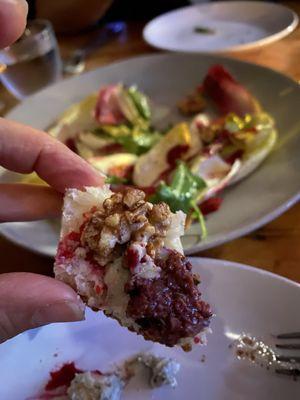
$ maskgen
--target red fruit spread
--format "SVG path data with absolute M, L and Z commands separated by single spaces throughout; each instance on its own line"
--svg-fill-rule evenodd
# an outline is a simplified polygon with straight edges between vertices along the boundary
M 146 196 L 149 196 L 154 194 L 156 190 L 155 186 L 149 186 L 147 187 L 138 187 L 138 188 L 146 193 Z
M 76 373 L 80 373 L 83 372 L 83 371 L 76 368 L 74 363 L 73 362 L 71 363 L 67 363 L 62 366 L 59 370 L 51 372 L 50 375 L 51 377 L 45 388 L 47 390 L 53 390 L 59 387 L 64 386 L 69 386 L 71 382 L 74 378 Z
M 192 337 L 196 335 L 209 325 L 212 314 L 209 305 L 201 300 L 201 294 L 197 287 L 197 281 L 192 272 L 192 266 L 186 258 L 176 251 L 170 251 L 166 260 L 160 259 L 155 260 L 155 264 L 161 268 L 161 273 L 158 279 L 145 279 L 133 275 L 131 279 L 125 286 L 125 291 L 129 296 L 129 300 L 126 312 L 127 316 L 134 319 L 140 326 L 140 331 L 146 340 L 152 340 L 170 346 L 176 345 L 181 338 Z
M 218 197 L 214 197 L 206 200 L 200 204 L 200 209 L 203 215 L 206 215 L 213 212 L 217 211 L 220 207 L 223 200 L 223 199 Z
M 167 161 L 170 166 L 174 166 L 176 165 L 176 161 L 181 158 L 183 154 L 187 152 L 189 150 L 189 146 L 187 145 L 177 145 L 169 150 L 167 154 Z
M 58 252 L 56 258 L 59 259 L 63 258 L 66 259 L 73 257 L 75 249 L 77 248 L 80 242 L 80 233 L 78 232 L 71 232 L 60 242 L 58 248 Z
M 100 156 L 100 155 L 103 156 L 118 153 L 119 153 L 125 150 L 124 149 L 122 145 L 117 143 L 114 143 L 107 145 L 99 149 L 98 148 L 97 155 Z
M 244 151 L 245 150 L 240 149 L 238 150 L 233 153 L 228 157 L 224 160 L 228 163 L 232 165 L 233 165 L 233 164 L 237 159 L 241 159 L 243 157 Z
M 64 260 L 71 259 L 74 255 L 75 250 L 81 245 L 80 242 L 81 235 L 85 225 L 85 221 L 80 228 L 78 233 L 73 231 L 68 234 L 63 240 L 61 240 L 58 246 L 58 250 L 56 260 L 59 260 L 60 262 L 64 262 Z M 99 263 L 95 259 L 93 252 L 87 251 L 86 255 L 85 260 L 89 262 L 90 265 L 99 270 Z M 88 214 L 87 217 L 88 219 Z
M 126 253 L 125 258 L 127 266 L 130 271 L 134 271 L 139 261 L 139 256 L 138 252 L 130 248 L 129 248 Z

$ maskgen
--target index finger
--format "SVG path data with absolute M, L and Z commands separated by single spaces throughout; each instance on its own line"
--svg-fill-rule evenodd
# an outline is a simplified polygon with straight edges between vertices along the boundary
M 84 186 L 102 186 L 104 183 L 104 176 L 99 174 L 96 170 L 80 157 L 74 153 L 63 144 L 51 137 L 46 133 L 18 123 L 0 118 L 0 165 L 15 172 L 22 173 L 30 173 L 34 171 L 45 181 L 56 190 L 63 193 L 66 188 L 80 188 Z

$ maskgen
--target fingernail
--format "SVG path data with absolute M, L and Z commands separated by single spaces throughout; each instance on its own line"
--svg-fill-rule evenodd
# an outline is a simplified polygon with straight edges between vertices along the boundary
M 0 0 L 0 3 L 3 2 L 15 4 L 20 5 L 23 9 L 27 16 L 28 10 L 28 4 L 26 0 Z
M 20 4 L 24 9 L 24 12 L 25 10 L 27 14 L 28 12 L 28 4 L 26 0 L 16 0 L 16 2 Z
M 77 303 L 69 301 L 64 301 L 51 304 L 48 304 L 40 308 L 36 311 L 32 317 L 32 326 L 38 326 L 56 322 L 64 322 L 79 321 L 84 319 L 84 313 L 85 307 L 83 303 L 79 300 Z

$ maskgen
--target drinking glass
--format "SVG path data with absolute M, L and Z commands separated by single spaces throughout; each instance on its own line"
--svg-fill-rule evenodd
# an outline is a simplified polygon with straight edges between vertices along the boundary
M 0 76 L 2 82 L 9 91 L 17 98 L 21 100 L 27 96 L 56 81 L 62 76 L 62 64 L 55 35 L 50 22 L 46 20 L 35 20 L 29 22 L 25 31 L 21 38 L 12 45 L 0 51 L 0 62 L 2 69 Z

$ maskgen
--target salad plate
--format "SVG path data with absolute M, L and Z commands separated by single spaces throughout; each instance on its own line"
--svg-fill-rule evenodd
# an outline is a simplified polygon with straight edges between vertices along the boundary
M 166 50 L 189 52 L 209 52 L 240 51 L 262 46 L 278 40 L 290 34 L 296 27 L 298 23 L 298 18 L 297 14 L 285 6 L 271 2 L 249 1 L 227 1 L 223 2 L 214 2 L 203 4 L 196 4 L 172 11 L 157 17 L 148 23 L 144 29 L 144 39 L 152 46 Z
M 271 398 L 275 400 L 299 398 L 299 381 L 294 381 L 289 377 L 277 375 L 271 366 L 269 370 L 246 360 L 238 360 L 235 351 L 229 346 L 242 334 L 250 334 L 270 346 L 274 345 L 272 334 L 295 331 L 299 327 L 300 321 L 298 307 L 300 300 L 300 288 L 298 284 L 276 275 L 255 268 L 220 260 L 195 258 L 191 259 L 195 272 L 199 273 L 202 279 L 202 290 L 206 300 L 210 302 L 215 314 L 212 323 L 212 333 L 207 335 L 208 342 L 207 346 L 197 346 L 188 354 L 179 348 L 170 348 L 149 342 L 119 326 L 117 322 L 107 318 L 102 314 L 88 311 L 84 322 L 54 324 L 26 332 L 0 345 L 0 398 L 18 400 L 33 399 L 42 389 L 49 379 L 50 371 L 57 369 L 64 363 L 74 362 L 78 369 L 97 369 L 105 373 L 129 358 L 140 352 L 147 352 L 172 359 L 180 363 L 181 367 L 177 375 L 178 387 L 172 388 L 167 386 L 150 390 L 142 380 L 136 379 L 125 388 L 122 399 L 138 400 L 182 399 L 187 397 L 192 400 L 203 398 L 207 400 L 225 400 L 252 399 L 263 400 Z
M 91 116 L 90 99 L 97 103 L 97 95 L 90 95 L 101 88 L 99 96 L 103 98 L 103 88 L 113 88 L 113 92 L 123 95 L 133 85 L 138 95 L 147 94 L 154 118 L 143 127 L 142 137 L 148 139 L 143 142 L 134 142 L 134 148 L 126 152 L 127 165 L 140 168 L 135 179 L 139 187 L 151 185 L 151 175 L 161 164 L 161 158 L 170 142 L 169 138 L 187 138 L 186 128 L 191 129 L 195 121 L 203 127 L 203 113 L 192 116 L 181 115 L 178 110 L 178 103 L 189 105 L 189 94 L 197 88 L 199 96 L 199 85 L 207 91 L 215 83 L 230 90 L 222 94 L 235 93 L 238 99 L 248 99 L 242 102 L 231 101 L 229 111 L 233 111 L 232 104 L 253 108 L 257 119 L 250 118 L 250 125 L 235 114 L 230 113 L 218 120 L 216 132 L 224 134 L 224 129 L 235 129 L 235 122 L 242 123 L 243 127 L 233 134 L 246 134 L 245 139 L 255 136 L 255 141 L 263 135 L 263 145 L 254 146 L 254 151 L 245 151 L 243 156 L 235 152 L 234 160 L 223 162 L 216 153 L 208 168 L 198 168 L 198 153 L 187 159 L 174 153 L 170 159 L 181 159 L 181 164 L 173 164 L 171 181 L 177 176 L 177 182 L 185 182 L 179 191 L 183 197 L 177 197 L 168 203 L 172 207 L 185 206 L 187 197 L 191 195 L 196 184 L 204 201 L 206 197 L 223 200 L 218 211 L 208 214 L 206 220 L 207 237 L 203 238 L 199 222 L 191 223 L 183 239 L 185 252 L 189 254 L 215 246 L 243 235 L 272 220 L 286 210 L 299 199 L 299 177 L 300 125 L 297 112 L 300 99 L 300 89 L 298 84 L 287 77 L 263 67 L 219 56 L 203 55 L 167 54 L 138 57 L 116 63 L 58 83 L 30 97 L 11 112 L 7 117 L 40 129 L 46 129 L 51 126 L 50 132 L 66 142 L 69 138 L 68 133 L 75 127 L 76 135 L 91 122 L 95 123 Z M 59 232 L 59 221 L 36 221 L 1 224 L 0 230 L 3 235 L 21 245 L 39 253 L 51 256 L 55 254 Z M 159 200 L 167 201 L 166 194 L 178 194 L 178 186 L 166 179 L 165 185 L 155 189 Z M 97 134 L 97 147 L 103 138 L 111 140 L 116 128 L 105 125 L 106 132 L 103 136 L 103 126 L 98 121 L 92 132 Z M 207 170 L 215 177 L 215 171 L 223 171 L 221 175 L 227 179 L 230 174 L 231 184 L 223 192 L 224 181 L 208 178 Z M 107 172 L 107 158 L 92 155 L 92 164 Z M 22 180 L 20 175 L 1 170 L 1 182 Z M 76 104 L 82 104 L 78 109 L 83 110 L 83 118 L 78 121 Z M 203 149 L 210 150 L 215 141 L 204 145 Z M 75 115 L 76 124 L 72 127 L 70 123 Z M 197 150 L 198 142 L 191 147 Z M 228 101 L 220 105 L 226 108 Z M 62 138 L 67 129 L 67 138 Z M 102 103 L 101 119 L 104 115 Z M 110 161 L 117 154 L 111 154 Z M 214 89 L 210 97 L 214 99 Z M 71 106 L 71 111 L 64 111 Z M 260 111 L 256 111 L 259 103 Z

